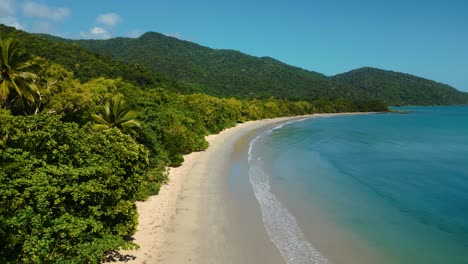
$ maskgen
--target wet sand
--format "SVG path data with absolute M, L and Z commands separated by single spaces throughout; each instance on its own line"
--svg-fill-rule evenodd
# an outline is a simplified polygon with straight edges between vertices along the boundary
M 179 168 L 170 168 L 168 184 L 162 187 L 159 194 L 151 197 L 146 201 L 137 203 L 139 215 L 139 223 L 137 232 L 133 237 L 140 248 L 136 250 L 120 252 L 137 257 L 130 263 L 285 263 L 280 254 L 269 238 L 262 221 L 260 209 L 252 192 L 250 186 L 244 186 L 250 189 L 242 190 L 249 195 L 243 196 L 242 201 L 232 201 L 232 194 L 227 180 L 230 173 L 230 163 L 236 144 L 248 140 L 249 135 L 260 129 L 289 120 L 295 119 L 300 117 L 281 118 L 247 122 L 223 131 L 219 134 L 206 136 L 210 145 L 207 150 L 190 154 L 184 156 L 184 163 Z M 247 206 L 252 214 L 239 215 L 241 208 Z
M 259 132 L 285 122 L 312 116 L 305 116 L 280 118 L 247 122 L 223 131 L 216 135 L 206 136 L 210 145 L 207 150 L 186 155 L 182 166 L 169 169 L 169 183 L 161 188 L 160 194 L 151 197 L 146 201 L 137 203 L 139 218 L 138 232 L 133 237 L 140 248 L 137 250 L 121 252 L 136 257 L 131 263 L 246 263 L 286 263 L 271 240 L 263 224 L 260 207 L 248 182 L 248 175 L 245 166 L 249 141 Z M 315 117 L 327 115 L 312 115 Z

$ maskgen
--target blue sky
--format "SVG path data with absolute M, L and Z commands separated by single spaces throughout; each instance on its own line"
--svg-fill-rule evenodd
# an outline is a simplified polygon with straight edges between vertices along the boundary
M 132 0 L 93 0 L 49 0 L 0 0 L 0 23 L 12 25 L 30 32 L 47 33 L 69 38 L 106 38 L 119 36 L 136 37 L 147 31 L 154 31 L 214 48 L 234 49 L 256 56 L 270 56 L 292 65 L 330 75 L 365 66 L 375 67 L 409 73 L 449 84 L 460 90 L 468 91 L 468 1 L 447 0 L 443 1 L 425 0 L 390 1 L 372 0 L 355 1 L 323 0 L 287 0 L 281 1 L 247 0 L 227 1 L 203 0 L 192 1 L 168 0 Z

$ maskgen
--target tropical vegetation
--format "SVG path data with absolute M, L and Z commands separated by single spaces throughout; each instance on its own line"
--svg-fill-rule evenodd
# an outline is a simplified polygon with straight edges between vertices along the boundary
M 382 70 L 368 67 L 357 69 L 331 77 L 334 81 L 348 85 L 366 91 L 368 98 L 380 98 L 388 104 L 395 105 L 439 105 L 462 104 L 468 104 L 468 93 L 463 93 L 448 85 L 429 80 L 412 75 L 391 71 Z
M 331 77 L 293 67 L 269 58 L 258 58 L 233 51 L 215 50 L 154 33 L 148 33 L 137 39 L 120 38 L 103 41 L 72 41 L 50 36 L 30 34 L 0 24 L 0 100 L 0 263 L 99 263 L 113 250 L 139 247 L 129 239 L 136 230 L 138 218 L 135 202 L 157 194 L 161 185 L 167 181 L 167 167 L 182 165 L 184 154 L 207 149 L 208 143 L 204 137 L 248 120 L 318 113 L 387 111 L 387 104 L 447 104 L 468 102 L 466 95 L 448 86 L 410 75 L 367 68 Z
M 180 93 L 169 87 L 171 83 L 177 86 L 177 81 L 152 82 L 143 84 L 129 77 L 111 78 L 105 74 L 99 76 L 77 77 L 74 70 L 48 57 L 39 57 L 26 47 L 31 44 L 10 39 L 1 39 L 2 69 L 2 87 L 9 87 L 2 90 L 0 105 L 0 246 L 0 263 L 99 263 L 113 250 L 138 247 L 129 238 L 135 232 L 138 218 L 135 202 L 158 193 L 160 186 L 167 181 L 167 166 L 179 166 L 183 161 L 183 154 L 208 148 L 205 136 L 246 121 L 272 117 L 308 114 L 320 112 L 387 111 L 386 105 L 381 101 L 353 101 L 341 99 L 320 99 L 305 101 L 293 101 L 271 98 L 262 100 L 254 99 L 219 98 L 200 93 Z M 103 57 L 102 61 L 91 62 L 94 68 L 111 59 Z M 75 61 L 82 68 L 86 68 L 85 61 Z M 57 49 L 57 54 L 69 51 Z M 90 54 L 83 51 L 84 58 Z
M 127 38 L 115 38 L 107 40 L 71 40 L 43 34 L 32 34 L 10 27 L 0 25 L 0 38 L 14 38 L 22 42 L 28 51 L 51 62 L 59 64 L 67 70 L 73 73 L 75 78 L 83 83 L 99 77 L 111 78 L 121 78 L 126 81 L 145 88 L 159 87 L 187 94 L 199 92 L 215 96 L 226 97 L 267 99 L 271 97 L 293 100 L 314 100 L 322 98 L 332 99 L 339 98 L 353 100 L 381 100 L 390 105 L 431 105 L 468 104 L 468 93 L 461 92 L 450 86 L 403 73 L 391 72 L 370 68 L 365 68 L 329 77 L 323 74 L 294 67 L 268 57 L 259 58 L 231 50 L 220 50 L 212 49 L 150 31 L 135 39 Z M 356 72 L 367 72 L 355 76 Z
M 461 92 L 448 85 L 403 73 L 381 70 L 367 67 L 334 76 L 328 77 L 323 74 L 291 66 L 269 57 L 256 57 L 232 50 L 220 50 L 212 49 L 190 42 L 149 31 L 138 38 L 117 38 L 106 40 L 71 40 L 41 35 L 45 38 L 51 39 L 56 43 L 71 43 L 101 54 L 107 55 L 118 60 L 142 65 L 154 73 L 170 77 L 190 86 L 190 90 L 197 91 L 217 96 L 228 97 L 233 96 L 239 98 L 268 98 L 272 96 L 278 98 L 287 98 L 293 100 L 312 100 L 320 98 L 342 98 L 354 100 L 365 99 L 376 99 L 381 100 L 390 105 L 431 105 L 468 104 L 468 93 Z
M 130 110 L 127 106 L 124 99 L 118 95 L 111 98 L 110 102 L 108 102 L 104 105 L 102 105 L 98 114 L 92 114 L 95 124 L 92 126 L 96 129 L 110 129 L 114 127 L 119 128 L 119 129 L 128 133 L 136 133 L 136 129 L 140 126 L 140 122 L 134 119 L 135 113 Z
M 167 181 L 167 167 L 182 165 L 184 154 L 207 149 L 208 143 L 204 137 L 248 120 L 318 113 L 387 111 L 387 104 L 447 104 L 468 102 L 466 95 L 448 86 L 413 76 L 398 73 L 366 68 L 331 77 L 293 67 L 269 58 L 258 58 L 233 51 L 215 50 L 154 33 L 148 33 L 137 39 L 120 38 L 103 41 L 73 41 L 50 36 L 29 34 L 0 24 L 0 246 L 0 263 L 99 263 L 114 250 L 139 247 L 130 240 L 136 229 L 138 218 L 135 202 L 157 194 L 161 185 Z
M 38 78 L 35 74 L 26 71 L 34 65 L 34 62 L 29 58 L 27 54 L 18 48 L 18 42 L 12 39 L 7 39 L 0 42 L 0 66 L 1 64 L 0 73 L 0 98 L 4 107 L 9 108 L 15 101 L 19 101 L 25 110 L 27 109 L 23 106 L 26 104 L 30 105 L 34 103 L 36 94 L 39 95 L 39 91 L 35 83 Z

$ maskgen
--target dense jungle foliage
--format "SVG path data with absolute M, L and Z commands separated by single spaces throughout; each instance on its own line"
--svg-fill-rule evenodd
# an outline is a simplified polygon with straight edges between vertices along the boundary
M 184 41 L 157 33 L 149 32 L 136 39 L 124 38 L 117 38 L 106 40 L 69 40 L 48 36 L 44 36 L 58 42 L 65 43 L 72 43 L 125 62 L 137 63 L 156 73 L 171 77 L 190 85 L 195 90 L 217 96 L 232 96 L 240 98 L 246 97 L 267 98 L 272 97 L 298 100 L 324 98 L 344 98 L 353 100 L 364 99 L 376 99 L 381 100 L 390 105 L 433 105 L 468 104 L 468 93 L 463 93 L 450 86 L 407 74 L 370 68 L 359 69 L 331 77 L 318 73 L 294 67 L 268 57 L 259 58 L 231 50 L 219 50 L 207 48 L 188 41 Z
M 266 99 L 271 97 L 295 100 L 312 100 L 322 98 L 341 98 L 353 100 L 382 100 L 389 105 L 433 105 L 468 104 L 468 93 L 463 93 L 450 86 L 407 74 L 386 71 L 370 68 L 364 68 L 329 77 L 322 74 L 297 68 L 268 57 L 259 58 L 231 50 L 216 50 L 157 33 L 149 32 L 136 39 L 126 38 L 117 38 L 105 40 L 70 40 L 43 34 L 31 34 L 0 24 L 0 37 L 19 39 L 31 53 L 61 65 L 73 73 L 76 78 L 83 82 L 99 77 L 119 78 L 142 87 L 160 87 L 184 93 L 193 93 L 198 92 L 223 97 L 250 98 Z
M 31 53 L 42 58 L 47 58 L 47 62 L 52 62 L 60 65 L 73 73 L 74 77 L 80 81 L 85 82 L 97 77 L 114 78 L 120 78 L 137 85 L 147 87 L 152 87 L 156 86 L 168 89 L 173 89 L 182 92 L 192 91 L 196 90 L 189 85 L 181 82 L 175 81 L 160 74 L 151 71 L 139 65 L 120 61 L 116 61 L 105 55 L 92 52 L 78 45 L 52 41 L 48 39 L 0 24 L 0 38 L 6 39 L 13 38 L 21 42 L 26 49 Z
M 395 72 L 366 67 L 341 74 L 332 77 L 333 80 L 356 87 L 367 92 L 370 98 L 382 98 L 386 103 L 394 105 L 439 105 L 462 104 L 468 104 L 468 93 L 461 92 L 450 86 L 440 83 L 411 75 Z
M 81 57 L 72 57 L 80 67 L 71 69 L 68 60 L 61 66 L 55 56 L 37 57 L 36 51 L 53 49 L 49 47 L 32 47 L 30 43 L 1 38 L 0 45 L 0 224 L 0 263 L 100 263 L 112 250 L 137 247 L 129 239 L 137 227 L 138 215 L 135 202 L 158 193 L 160 185 L 167 181 L 166 166 L 179 166 L 183 161 L 183 154 L 208 148 L 205 136 L 246 121 L 266 118 L 326 112 L 387 111 L 382 101 L 359 101 L 319 99 L 311 101 L 292 101 L 276 99 L 251 99 L 219 98 L 200 93 L 182 94 L 166 88 L 170 83 L 150 86 L 126 77 L 117 78 L 119 73 L 96 75 L 108 70 L 93 67 L 106 67 L 114 62 L 105 57 L 88 58 L 85 51 Z M 58 53 L 69 54 L 58 44 L 52 48 Z M 92 68 L 85 79 L 79 69 Z M 77 47 L 73 52 L 81 53 L 82 49 Z

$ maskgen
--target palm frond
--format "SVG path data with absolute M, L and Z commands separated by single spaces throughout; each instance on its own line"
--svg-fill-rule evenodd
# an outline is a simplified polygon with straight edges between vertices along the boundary
M 20 62 L 22 63 L 17 63 L 19 64 L 14 67 L 18 70 L 23 70 L 31 67 L 36 65 L 35 63 L 27 62 Z
M 104 105 L 101 106 L 97 114 L 93 114 L 92 117 L 95 121 L 95 125 L 101 125 L 97 127 L 102 130 L 104 126 L 108 128 L 116 127 L 128 133 L 134 133 L 136 128 L 140 127 L 141 123 L 133 118 L 137 115 L 127 107 L 126 104 L 121 95 L 118 95 L 111 98 L 110 102 L 108 102 Z
M 13 79 L 11 79 L 10 82 L 11 85 L 19 96 L 22 97 L 23 94 L 21 90 Z
M 119 110 L 121 111 L 119 112 L 114 113 L 116 114 L 116 120 L 128 120 L 133 118 L 131 117 L 133 116 L 129 115 L 130 111 L 130 109 L 121 109 L 123 110 Z
M 93 129 L 100 130 L 105 130 L 109 128 L 107 125 L 101 124 L 93 124 Z
M 19 49 L 16 48 L 16 42 L 12 42 L 10 45 L 8 52 L 9 52 L 8 60 L 8 64 L 11 65 L 19 62 L 20 61 L 15 58 L 17 58 L 21 57 L 17 55 L 19 55 Z
M 111 100 L 110 106 L 112 110 L 112 113 L 119 113 L 121 110 L 122 102 L 120 97 L 118 96 L 114 96 Z
M 39 90 L 35 84 L 35 80 L 39 78 L 34 74 L 29 72 L 21 71 L 33 64 L 28 58 L 27 54 L 22 51 L 18 46 L 18 42 L 12 39 L 7 39 L 5 40 L 0 40 L 0 49 L 1 47 L 0 56 L 2 69 L 0 82 L 1 86 L 0 94 L 3 101 L 12 101 L 19 97 L 21 101 L 24 97 L 28 102 L 34 102 L 36 95 L 40 95 Z M 10 98 L 13 91 L 18 97 Z
M 121 124 L 121 128 L 124 129 L 122 130 L 130 134 L 136 134 L 136 130 L 141 126 L 141 123 L 139 121 L 135 120 L 130 120 Z
M 131 119 L 133 120 L 129 120 L 121 124 L 122 127 L 129 128 L 133 128 L 140 127 L 141 125 L 141 123 L 139 121 L 135 120 Z
M 9 46 L 10 46 L 9 42 L 11 42 L 11 39 L 7 39 L 0 42 L 1 54 L 1 64 L 4 65 L 8 65 L 9 59 Z
M 0 96 L 5 99 L 8 97 L 10 91 L 8 83 L 8 80 L 4 79 L 3 79 L 0 85 Z
M 112 114 L 110 106 L 107 104 L 103 106 L 103 118 L 109 122 L 110 123 L 112 123 L 114 120 L 112 116 Z
M 40 78 L 36 75 L 36 74 L 28 72 L 20 72 L 15 75 L 19 76 L 27 80 L 31 80 L 34 81 Z
M 107 127 L 109 127 L 109 125 L 108 121 L 99 115 L 97 114 L 92 114 L 91 116 L 96 123 L 98 124 L 105 125 Z

